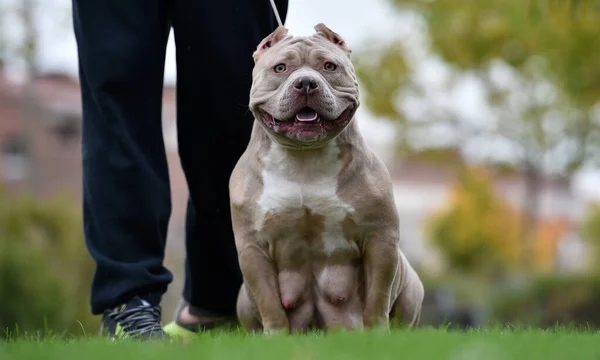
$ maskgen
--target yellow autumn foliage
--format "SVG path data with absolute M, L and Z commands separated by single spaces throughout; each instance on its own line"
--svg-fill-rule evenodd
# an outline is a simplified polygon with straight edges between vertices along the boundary
M 517 266 L 520 256 L 519 217 L 516 211 L 506 202 L 498 198 L 494 192 L 488 174 L 481 168 L 465 168 L 451 192 L 450 206 L 435 213 L 428 223 L 428 231 L 429 237 L 438 248 L 446 255 L 452 267 L 465 272 L 497 272 L 508 266 Z
M 533 257 L 532 266 L 533 270 L 540 272 L 551 272 L 554 268 L 558 253 L 558 242 L 563 235 L 568 230 L 569 224 L 568 220 L 564 218 L 557 218 L 553 219 L 543 220 L 537 226 L 535 241 L 533 244 L 533 252 L 531 256 Z
M 500 275 L 512 270 L 528 269 L 538 272 L 545 272 L 553 270 L 557 256 L 557 243 L 569 224 L 563 219 L 540 220 L 536 227 L 535 236 L 531 241 L 530 251 L 526 252 L 521 230 L 521 213 L 507 201 L 498 196 L 494 190 L 490 176 L 484 168 L 464 168 L 460 174 L 458 180 L 451 190 L 449 205 L 445 208 L 435 212 L 428 221 L 426 230 L 429 238 L 443 253 L 453 269 L 468 273 L 481 273 L 489 275 Z

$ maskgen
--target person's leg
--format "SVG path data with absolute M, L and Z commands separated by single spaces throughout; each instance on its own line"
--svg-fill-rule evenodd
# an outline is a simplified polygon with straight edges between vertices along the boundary
M 186 226 L 186 273 L 183 297 L 185 301 L 191 303 L 196 315 L 215 316 L 235 315 L 237 295 L 242 281 L 232 232 L 228 187 L 229 178 L 236 163 L 248 144 L 252 127 L 253 117 L 248 108 L 253 63 L 252 54 L 262 39 L 270 34 L 278 26 L 269 0 L 174 1 L 173 22 L 177 52 L 178 80 L 178 116 L 179 150 L 190 193 Z M 287 13 L 288 3 L 284 0 L 277 3 L 283 22 Z
M 139 298 L 134 307 L 155 315 L 162 295 L 173 277 L 163 265 L 166 234 L 171 207 L 167 162 L 163 142 L 161 117 L 163 76 L 166 45 L 170 27 L 169 6 L 166 0 L 99 1 L 73 0 L 73 18 L 78 50 L 83 116 L 82 140 L 84 229 L 87 248 L 97 264 L 91 290 L 91 309 L 93 314 L 102 314 L 117 306 Z

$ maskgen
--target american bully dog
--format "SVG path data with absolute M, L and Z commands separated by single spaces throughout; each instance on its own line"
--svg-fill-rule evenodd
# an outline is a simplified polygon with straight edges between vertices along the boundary
M 241 323 L 248 330 L 269 333 L 339 328 L 356 329 L 379 327 L 389 328 L 390 318 L 402 319 L 409 327 L 418 325 L 424 293 L 423 284 L 399 248 L 399 220 L 394 201 L 391 178 L 384 164 L 366 145 L 353 118 L 359 104 L 359 87 L 350 55 L 351 51 L 340 36 L 320 23 L 311 36 L 291 36 L 282 25 L 259 44 L 253 56 L 255 61 L 249 106 L 255 118 L 251 141 L 233 171 L 229 184 L 234 235 L 244 282 L 239 292 L 237 311 Z

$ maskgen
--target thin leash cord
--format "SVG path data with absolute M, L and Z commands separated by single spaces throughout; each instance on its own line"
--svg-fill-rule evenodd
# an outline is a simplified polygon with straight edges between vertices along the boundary
M 283 25 L 278 11 L 277 7 L 275 3 L 275 0 L 270 0 L 271 6 L 273 10 L 279 26 L 281 26 Z

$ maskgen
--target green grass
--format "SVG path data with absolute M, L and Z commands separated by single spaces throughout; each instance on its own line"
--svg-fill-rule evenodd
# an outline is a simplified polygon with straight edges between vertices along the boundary
M 363 333 L 357 332 L 299 335 L 290 336 L 280 335 L 270 337 L 232 332 L 206 333 L 191 341 L 159 342 L 122 341 L 118 342 L 96 338 L 67 339 L 56 337 L 43 340 L 25 337 L 0 343 L 0 359 L 89 360 L 98 359 L 109 360 L 164 359 L 258 359 L 262 360 L 363 359 L 392 359 L 509 360 L 520 359 L 535 360 L 568 359 L 600 359 L 600 333 L 590 331 L 558 330 L 543 331 L 539 330 L 484 330 L 463 332 L 427 329 L 417 331 L 369 332 Z

